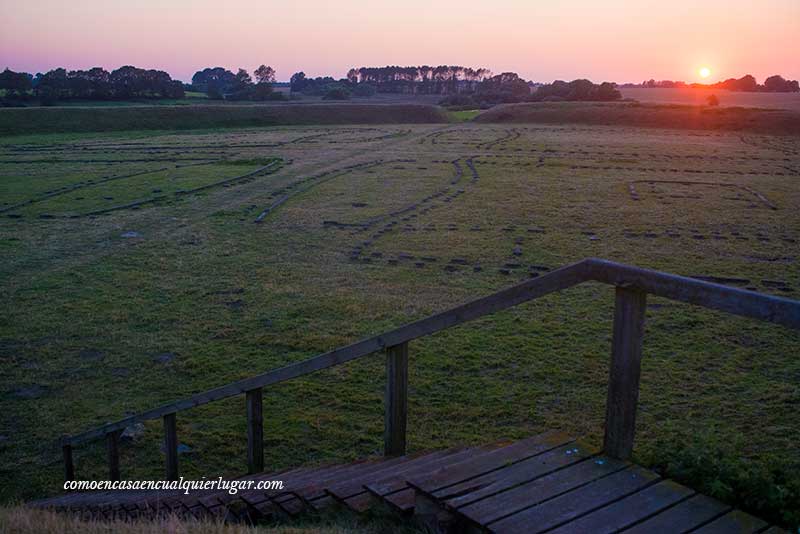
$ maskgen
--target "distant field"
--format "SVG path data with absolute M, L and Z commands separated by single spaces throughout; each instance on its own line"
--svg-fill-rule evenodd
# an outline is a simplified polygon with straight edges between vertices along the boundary
M 735 92 L 715 89 L 669 88 L 656 88 L 650 89 L 638 88 L 624 89 L 620 89 L 624 98 L 631 98 L 641 102 L 698 105 L 705 105 L 707 97 L 712 94 L 717 96 L 721 107 L 729 107 L 733 106 L 784 109 L 800 112 L 800 93 L 757 93 Z
M 290 124 L 370 124 L 405 123 L 428 123 L 447 122 L 447 117 L 440 109 L 432 106 L 409 104 L 390 104 L 380 105 L 344 103 L 340 104 L 274 105 L 215 105 L 149 106 L 63 107 L 9 108 L 0 109 L 0 136 L 51 133 L 120 131 L 127 130 L 161 130 L 266 126 Z
M 749 108 L 716 108 L 671 104 L 646 104 L 625 102 L 603 103 L 577 102 L 531 103 L 502 105 L 494 107 L 476 117 L 476 122 L 491 123 L 586 124 L 591 125 L 666 128 L 670 129 L 745 132 L 750 133 L 800 136 L 800 112 L 785 110 L 773 110 Z
M 717 277 L 737 285 L 781 296 L 800 296 L 800 138 L 733 132 L 574 125 L 449 123 L 424 125 L 290 126 L 203 131 L 49 135 L 0 139 L 0 475 L 0 500 L 56 493 L 62 472 L 56 438 L 211 387 L 297 361 L 493 291 L 591 255 L 692 276 Z M 586 285 L 411 344 L 409 441 L 413 451 L 526 436 L 552 427 L 601 440 L 609 360 L 613 291 L 606 287 Z M 740 473 L 800 473 L 800 332 L 654 298 L 649 300 L 636 457 L 646 464 L 680 471 L 672 455 L 695 442 L 701 469 L 744 457 Z M 382 450 L 383 359 L 376 356 L 265 390 L 266 455 L 270 467 L 359 458 Z M 244 406 L 238 398 L 179 414 L 179 438 L 190 450 L 180 458 L 183 476 L 242 474 L 246 459 Z M 122 478 L 157 478 L 162 475 L 161 426 L 156 420 L 122 447 Z M 79 478 L 104 478 L 104 445 L 100 443 L 75 451 Z M 722 481 L 712 490 L 724 498 Z

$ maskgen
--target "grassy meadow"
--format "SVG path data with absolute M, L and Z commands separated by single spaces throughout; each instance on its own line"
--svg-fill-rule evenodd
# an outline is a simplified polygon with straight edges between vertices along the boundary
M 58 439 L 181 397 L 304 359 L 591 256 L 692 276 L 711 277 L 761 292 L 796 298 L 800 295 L 800 138 L 742 132 L 640 128 L 626 126 L 474 123 L 237 127 L 212 130 L 142 130 L 141 119 L 131 119 L 128 132 L 35 134 L 49 109 L 40 109 L 26 135 L 0 139 L 0 500 L 27 499 L 59 493 L 62 471 Z M 800 332 L 651 297 L 648 309 L 635 459 L 783 523 L 800 520 Z M 559 428 L 601 445 L 613 314 L 613 288 L 586 284 L 410 344 L 409 443 L 413 451 L 517 438 Z M 377 355 L 269 388 L 264 400 L 266 461 L 270 469 L 359 458 L 382 452 L 384 361 Z M 246 470 L 245 400 L 239 397 L 178 414 L 181 474 L 188 477 L 238 475 Z M 155 479 L 162 477 L 161 421 L 153 421 L 121 447 L 122 478 Z M 78 479 L 106 478 L 103 441 L 76 449 Z
M 645 103 L 662 103 L 692 105 L 705 105 L 707 97 L 713 94 L 718 98 L 720 107 L 752 107 L 782 109 L 800 111 L 800 93 L 780 93 L 736 92 L 724 90 L 707 88 L 626 88 L 622 87 L 620 90 L 624 98 L 629 98 Z

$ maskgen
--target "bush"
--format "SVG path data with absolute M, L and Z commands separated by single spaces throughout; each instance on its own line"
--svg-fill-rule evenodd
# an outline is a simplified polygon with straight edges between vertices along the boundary
M 343 87 L 333 87 L 328 89 L 322 98 L 326 100 L 349 100 L 351 95 L 349 91 Z
M 655 445 L 659 455 L 653 460 L 663 475 L 674 479 L 694 489 L 749 512 L 766 520 L 796 529 L 800 524 L 800 464 L 796 458 L 768 458 L 764 461 L 753 462 L 746 459 L 744 444 L 739 440 L 722 438 L 710 433 L 683 439 L 672 439 Z
M 477 105 L 476 101 L 469 95 L 457 94 L 447 96 L 439 101 L 439 105 L 449 107 L 453 107 L 455 106 L 460 107 L 467 106 L 471 108 L 469 109 L 474 109 Z
M 219 88 L 215 86 L 209 86 L 208 88 L 207 95 L 208 99 L 213 100 L 221 100 L 224 98 L 223 94 Z
M 719 100 L 717 96 L 713 94 L 710 94 L 706 99 L 707 105 L 710 106 L 719 106 Z

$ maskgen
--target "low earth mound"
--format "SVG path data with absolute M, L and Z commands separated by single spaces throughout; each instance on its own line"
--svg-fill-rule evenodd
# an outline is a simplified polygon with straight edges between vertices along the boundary
M 626 126 L 710 130 L 739 131 L 779 135 L 800 135 L 800 113 L 786 110 L 736 107 L 712 108 L 701 106 L 645 104 L 635 103 L 528 103 L 503 105 L 491 109 L 475 118 L 475 122 L 492 123 L 536 123 L 557 124 L 570 123 L 615 126 Z
M 376 124 L 419 123 L 436 123 L 447 122 L 447 117 L 438 107 L 426 105 L 321 104 L 317 105 L 260 105 L 159 106 L 121 107 L 100 108 L 96 107 L 52 107 L 0 109 L 0 136 L 49 133 L 90 132 L 137 130 L 197 129 L 228 127 L 251 127 L 281 125 Z

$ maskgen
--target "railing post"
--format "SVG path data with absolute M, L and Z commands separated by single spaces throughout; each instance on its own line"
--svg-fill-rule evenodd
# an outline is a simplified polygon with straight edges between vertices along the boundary
M 630 458 L 633 448 L 635 432 L 635 423 L 639 391 L 642 348 L 646 302 L 646 293 L 635 288 L 616 287 L 612 350 L 606 412 L 606 424 L 604 442 L 605 453 L 612 457 L 624 460 Z
M 407 403 L 408 392 L 408 342 L 386 348 L 386 368 L 385 413 L 384 452 L 386 456 L 404 455 L 406 451 Z
M 178 445 L 176 421 L 176 413 L 172 412 L 163 416 L 164 428 L 164 441 L 166 458 L 165 469 L 166 480 L 178 480 L 178 454 L 177 449 Z
M 109 480 L 116 481 L 120 480 L 119 451 L 119 437 L 122 432 L 118 431 L 113 431 L 106 434 L 106 440 L 109 468 Z
M 72 445 L 68 443 L 62 443 L 62 451 L 64 463 L 65 481 L 67 482 L 75 480 L 75 475 L 72 450 Z
M 251 474 L 262 472 L 264 468 L 263 433 L 263 419 L 262 404 L 263 396 L 261 387 L 246 392 L 247 432 L 247 438 L 248 442 L 247 449 L 248 473 Z

